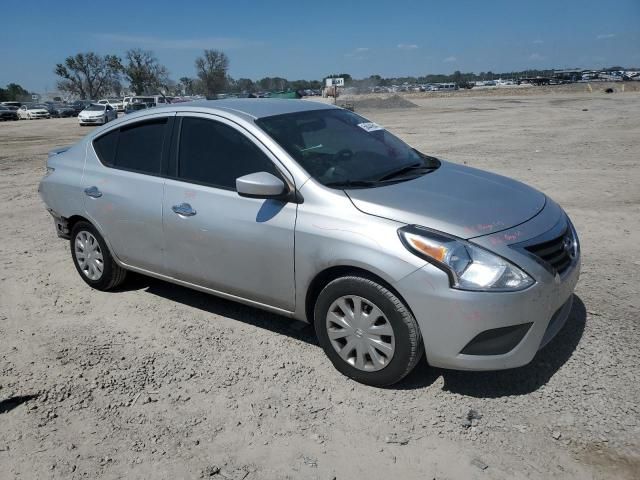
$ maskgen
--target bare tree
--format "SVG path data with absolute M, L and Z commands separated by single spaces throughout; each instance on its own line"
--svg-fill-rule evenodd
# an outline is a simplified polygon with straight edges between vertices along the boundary
M 127 64 L 123 68 L 125 77 L 130 83 L 130 87 L 137 95 L 157 93 L 161 88 L 166 86 L 168 82 L 168 70 L 162 65 L 158 61 L 153 52 L 137 48 L 126 51 Z
M 229 63 L 229 59 L 224 52 L 217 50 L 205 50 L 203 56 L 196 59 L 195 64 L 197 75 L 201 82 L 203 93 L 207 96 L 213 96 L 225 89 L 227 82 L 227 71 Z
M 83 99 L 100 97 L 106 94 L 118 80 L 122 67 L 120 60 L 115 54 L 102 56 L 92 52 L 86 52 L 67 57 L 63 63 L 57 64 L 54 70 L 55 74 L 62 78 L 57 84 L 59 89 L 79 96 Z
M 180 78 L 179 83 L 182 91 L 181 93 L 185 95 L 193 95 L 197 89 L 197 85 L 198 81 L 192 78 L 184 76 Z

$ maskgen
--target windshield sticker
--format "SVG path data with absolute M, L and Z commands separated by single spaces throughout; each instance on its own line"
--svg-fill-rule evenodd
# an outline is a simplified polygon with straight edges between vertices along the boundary
M 384 130 L 384 128 L 377 124 L 373 122 L 364 122 L 366 123 L 362 123 L 358 124 L 359 127 L 368 132 L 376 131 L 380 130 Z

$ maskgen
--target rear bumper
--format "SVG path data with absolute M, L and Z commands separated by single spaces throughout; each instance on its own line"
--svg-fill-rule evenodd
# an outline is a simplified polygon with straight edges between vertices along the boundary
M 70 233 L 67 220 L 52 209 L 48 208 L 48 212 L 52 215 L 54 222 L 56 232 L 58 237 L 65 239 L 70 239 Z
M 393 285 L 409 305 L 420 327 L 429 364 L 437 367 L 464 370 L 496 370 L 514 368 L 528 364 L 539 350 L 552 340 L 566 322 L 571 312 L 574 290 L 579 278 L 581 262 L 580 255 L 576 256 L 562 275 L 553 275 L 533 260 L 514 251 L 511 258 L 537 281 L 534 285 L 525 290 L 517 292 L 479 292 L 463 291 L 450 288 L 447 275 L 431 265 L 427 265 Z

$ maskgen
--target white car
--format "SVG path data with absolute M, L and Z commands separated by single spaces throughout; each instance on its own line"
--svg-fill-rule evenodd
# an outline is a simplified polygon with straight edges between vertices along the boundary
M 80 126 L 89 125 L 103 125 L 117 118 L 117 113 L 111 105 L 97 104 L 92 104 L 79 113 L 78 118 L 79 124 Z
M 18 118 L 31 120 L 32 119 L 50 118 L 50 114 L 48 110 L 42 105 L 22 105 L 18 110 Z
M 125 106 L 123 100 L 115 98 L 112 98 L 108 99 L 102 99 L 97 102 L 98 104 L 103 105 L 109 105 L 115 110 L 118 112 L 124 112 Z

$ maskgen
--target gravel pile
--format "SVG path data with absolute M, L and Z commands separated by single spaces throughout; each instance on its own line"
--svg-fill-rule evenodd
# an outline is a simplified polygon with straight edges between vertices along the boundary
M 368 98 L 359 99 L 358 97 L 353 97 L 348 102 L 353 104 L 356 111 L 361 110 L 369 110 L 378 109 L 376 110 L 416 108 L 418 106 L 400 95 L 394 95 L 389 97 L 381 97 L 379 96 Z

